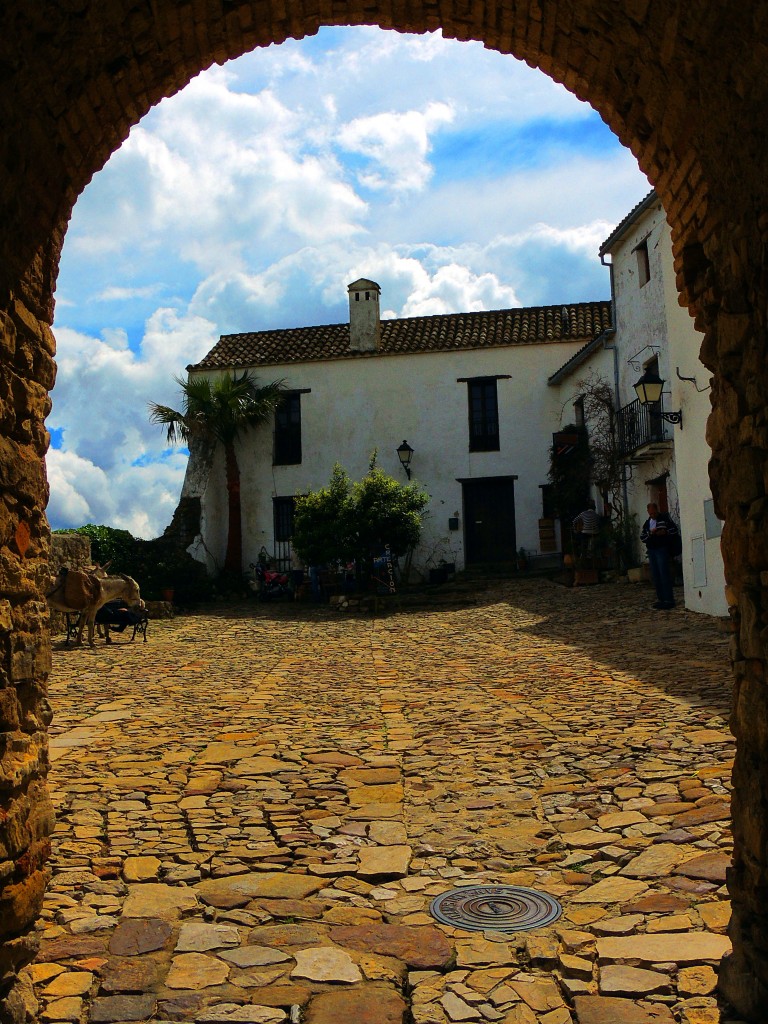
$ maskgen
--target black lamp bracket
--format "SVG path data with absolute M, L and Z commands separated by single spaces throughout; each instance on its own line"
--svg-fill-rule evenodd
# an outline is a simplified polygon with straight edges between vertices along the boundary
M 695 377 L 690 377 L 681 375 L 680 372 L 679 367 L 676 367 L 676 373 L 679 380 L 684 381 L 692 382 L 697 392 L 701 393 L 710 389 L 712 385 L 707 385 L 704 387 L 699 387 Z

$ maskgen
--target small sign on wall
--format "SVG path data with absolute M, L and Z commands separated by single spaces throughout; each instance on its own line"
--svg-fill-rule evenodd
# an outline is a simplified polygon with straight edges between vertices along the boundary
M 705 531 L 706 539 L 714 539 L 721 536 L 722 532 L 722 522 L 715 513 L 713 498 L 703 501 L 705 525 Z

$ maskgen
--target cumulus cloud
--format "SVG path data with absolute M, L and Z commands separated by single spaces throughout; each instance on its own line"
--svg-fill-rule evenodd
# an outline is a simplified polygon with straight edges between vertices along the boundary
M 70 451 L 52 449 L 47 456 L 47 470 L 51 493 L 48 515 L 54 527 L 75 527 L 91 522 L 129 530 L 133 535 L 147 539 L 159 535 L 170 521 L 177 503 L 188 458 L 179 452 L 145 465 L 135 465 L 123 457 L 108 472 L 93 461 Z
M 187 458 L 181 453 L 168 453 L 162 431 L 148 422 L 147 403 L 153 401 L 177 407 L 180 398 L 173 380 L 187 363 L 199 359 L 216 341 L 212 325 L 198 317 L 181 318 L 174 310 L 158 310 L 148 323 L 139 351 L 130 350 L 122 333 L 106 330 L 100 339 L 61 327 L 57 331 L 58 374 L 48 426 L 60 436 L 60 447 L 51 449 L 47 461 L 51 494 L 49 516 L 54 527 L 77 526 L 87 522 L 104 523 L 130 529 L 139 536 L 156 536 L 169 522 L 181 488 Z
M 494 273 L 473 274 L 466 266 L 450 264 L 440 268 L 433 276 L 427 275 L 427 280 L 410 295 L 403 310 L 404 316 L 430 315 L 462 310 L 471 312 L 487 309 L 516 307 L 522 305 L 513 287 L 502 284 Z
M 445 103 L 430 103 L 424 111 L 410 110 L 401 113 L 389 112 L 358 118 L 343 126 L 339 134 L 339 142 L 346 150 L 363 155 L 369 161 L 365 169 L 357 174 L 361 184 L 371 189 L 391 188 L 397 191 L 416 191 L 424 188 L 433 172 L 427 158 L 430 147 L 430 135 L 442 126 L 450 123 L 454 116 L 452 109 Z

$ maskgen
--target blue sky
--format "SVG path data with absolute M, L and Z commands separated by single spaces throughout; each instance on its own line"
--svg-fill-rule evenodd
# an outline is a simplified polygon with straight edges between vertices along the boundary
M 380 282 L 385 317 L 592 300 L 609 296 L 609 279 L 597 256 L 598 245 L 650 188 L 633 159 L 591 109 L 540 73 L 511 57 L 434 35 L 406 36 L 373 28 L 333 29 L 303 41 L 269 47 L 203 73 L 182 92 L 152 109 L 79 198 L 66 238 L 58 283 L 55 324 L 59 369 L 48 426 L 51 432 L 49 517 L 54 528 L 94 522 L 125 528 L 142 537 L 157 536 L 169 522 L 181 489 L 187 453 L 165 448 L 163 433 L 147 421 L 146 402 L 179 403 L 172 377 L 203 356 L 222 333 L 346 321 L 346 283 L 362 275 Z

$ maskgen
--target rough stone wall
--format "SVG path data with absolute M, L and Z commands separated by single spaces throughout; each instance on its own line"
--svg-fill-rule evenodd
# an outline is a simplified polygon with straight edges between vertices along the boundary
M 738 740 L 733 779 L 734 864 L 727 881 L 735 910 L 729 931 L 735 950 L 720 978 L 723 992 L 749 1020 L 765 1021 L 768 1004 L 768 706 L 765 669 L 768 650 L 768 337 L 765 320 L 768 303 L 768 217 L 763 209 L 754 211 L 754 222 L 749 228 L 734 224 L 723 234 L 721 251 L 713 250 L 714 266 L 703 265 L 697 253 L 696 262 L 702 284 L 702 318 L 708 328 L 701 359 L 716 372 L 707 437 L 713 448 L 710 475 L 718 514 L 725 518 L 722 547 L 728 582 L 728 601 L 736 629 L 731 644 L 735 683 L 731 728 Z
M 91 565 L 91 542 L 89 537 L 81 534 L 73 533 L 56 533 L 51 536 L 51 549 L 49 565 L 49 573 L 55 576 L 61 567 L 65 566 L 69 568 L 81 568 Z
M 48 575 L 49 539 L 43 511 L 47 490 L 42 461 L 48 441 L 42 420 L 50 408 L 47 393 L 54 381 L 53 337 L 18 297 L 6 295 L 0 315 L 0 352 L 3 360 L 0 375 L 0 493 L 0 1019 L 22 1019 L 19 993 L 8 986 L 18 969 L 34 955 L 35 943 L 31 927 L 39 912 L 48 876 L 49 835 L 53 826 L 53 813 L 44 782 L 48 763 L 46 731 L 52 715 L 46 695 L 46 680 L 50 665 L 50 648 L 47 632 L 47 608 L 39 593 Z
M 539 67 L 597 108 L 653 180 L 671 222 L 679 286 L 705 334 L 703 358 L 715 376 L 709 436 L 714 452 L 711 474 L 718 510 L 726 519 L 723 548 L 737 626 L 733 647 L 737 692 L 733 723 L 738 741 L 734 818 L 737 850 L 732 876 L 734 953 L 725 976 L 727 993 L 745 1018 L 762 1021 L 768 1000 L 768 820 L 768 694 L 765 677 L 768 636 L 768 374 L 766 317 L 768 282 L 768 185 L 764 123 L 767 95 L 768 0 L 735 5 L 731 0 L 542 0 L 390 4 L 380 0 L 319 0 L 313 4 L 251 0 L 5 0 L 0 13 L 0 534 L 0 1001 L 18 965 L 30 956 L 29 929 L 42 899 L 50 811 L 45 792 L 45 728 L 50 716 L 44 692 L 50 656 L 39 584 L 49 558 L 42 459 L 47 443 L 43 423 L 53 379 L 52 299 L 61 241 L 74 200 L 131 128 L 154 103 L 184 86 L 201 69 L 262 45 L 312 33 L 322 24 L 372 23 L 416 32 L 442 27 L 446 36 L 478 40 Z M 10 993 L 0 1007 L 0 1020 L 22 1020 L 19 998 Z
M 51 539 L 51 548 L 48 574 L 51 578 L 56 575 L 61 567 L 74 568 L 79 568 L 91 565 L 91 545 L 90 538 L 80 534 L 72 533 L 68 534 L 52 534 Z M 49 610 L 49 628 L 52 635 L 66 631 L 66 614 Z

